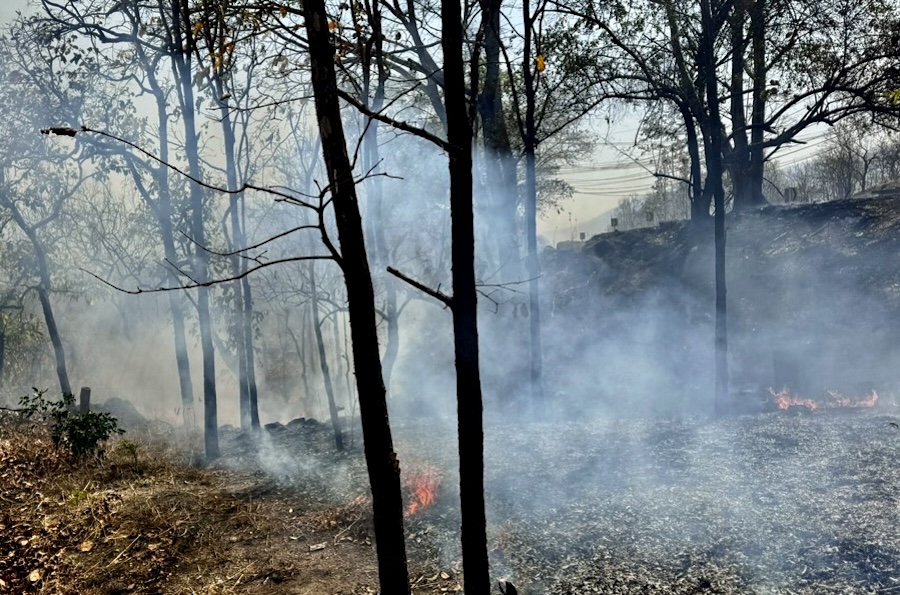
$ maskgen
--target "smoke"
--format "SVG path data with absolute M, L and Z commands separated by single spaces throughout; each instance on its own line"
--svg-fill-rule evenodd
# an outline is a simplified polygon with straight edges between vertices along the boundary
M 711 233 L 677 225 L 598 237 L 579 251 L 546 249 L 542 261 L 543 401 L 532 401 L 527 280 L 519 250 L 505 248 L 500 233 L 511 221 L 498 219 L 494 181 L 480 178 L 477 190 L 477 268 L 480 284 L 480 344 L 487 427 L 486 487 L 492 543 L 512 543 L 492 550 L 495 572 L 514 573 L 530 550 L 552 565 L 604 555 L 627 555 L 629 546 L 662 558 L 686 543 L 708 556 L 712 547 L 758 559 L 773 535 L 797 551 L 807 542 L 819 544 L 839 528 L 826 515 L 843 513 L 827 502 L 826 491 L 852 480 L 863 486 L 840 501 L 854 511 L 852 498 L 879 495 L 871 468 L 849 479 L 854 444 L 838 425 L 811 419 L 771 424 L 771 415 L 712 421 L 714 296 Z M 770 209 L 730 219 L 728 255 L 730 354 L 733 393 L 761 411 L 767 388 L 783 381 L 807 397 L 831 388 L 854 396 L 871 388 L 890 393 L 896 386 L 897 274 L 883 270 L 894 254 L 895 206 L 880 214 L 870 204 L 787 211 Z M 161 285 L 165 263 L 151 211 L 137 200 L 120 212 L 99 201 L 67 204 L 65 222 L 46 227 L 57 285 L 53 296 L 75 384 L 92 386 L 95 400 L 126 397 L 146 416 L 177 424 L 181 407 L 167 294 L 131 296 L 107 290 L 81 268 L 126 287 Z M 451 313 L 438 302 L 386 274 L 388 265 L 441 292 L 452 293 L 446 155 L 421 140 L 399 136 L 383 139 L 383 223 L 387 256 L 372 254 L 378 310 L 385 312 L 388 282 L 398 289 L 399 353 L 389 389 L 392 420 L 403 469 L 430 463 L 443 470 L 447 526 L 456 527 L 456 396 Z M 320 359 L 312 338 L 312 324 L 322 324 L 326 352 L 345 426 L 355 428 L 356 406 L 341 273 L 333 262 L 297 262 L 253 274 L 262 423 L 325 416 Z M 265 433 L 247 463 L 289 483 L 327 485 L 322 497 L 342 498 L 365 484 L 358 463 L 337 457 L 288 454 L 297 448 Z M 238 425 L 238 406 L 227 288 L 214 288 L 219 423 Z M 245 194 L 250 243 L 259 243 L 309 221 L 299 208 L 260 194 Z M 310 142 L 299 154 L 289 153 L 259 174 L 266 182 L 315 196 L 322 166 Z M 315 231 L 293 232 L 252 253 L 260 260 L 325 253 Z M 7 379 L 7 391 L 21 391 L 32 384 L 55 386 L 49 348 L 32 366 Z M 202 409 L 200 357 L 194 315 L 188 314 L 188 342 L 196 410 Z M 219 226 L 226 204 L 210 198 L 211 249 L 225 249 Z M 458 559 L 455 528 L 436 543 L 446 564 Z M 315 270 L 322 308 L 319 321 L 310 316 L 309 274 Z M 808 508 L 817 513 L 802 537 L 788 531 L 793 519 Z M 18 251 L 22 236 L 4 248 L 14 265 L 30 265 Z M 88 244 L 100 221 L 109 223 L 101 235 L 123 243 Z M 853 431 L 886 437 L 864 419 L 847 424 Z M 127 177 L 110 174 L 111 186 L 133 184 Z M 790 502 L 792 490 L 804 491 L 806 503 Z M 879 452 L 872 436 L 863 443 L 867 453 Z M 113 225 L 124 216 L 134 216 L 135 226 Z M 765 571 L 750 569 L 754 581 L 765 583 Z M 39 313 L 31 295 L 23 311 Z M 651 548 L 652 535 L 661 535 L 665 545 Z M 387 344 L 387 323 L 380 324 L 381 344 Z M 216 271 L 228 273 L 227 261 L 219 258 Z M 864 534 L 865 526 L 848 520 L 854 532 Z M 234 443 L 240 454 L 252 450 L 248 444 Z M 181 238 L 179 249 L 191 249 L 190 238 Z

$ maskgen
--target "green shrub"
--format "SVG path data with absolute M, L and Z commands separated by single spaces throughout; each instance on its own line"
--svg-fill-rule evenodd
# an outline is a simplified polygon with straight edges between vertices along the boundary
M 46 390 L 33 389 L 33 394 L 21 397 L 19 405 L 21 415 L 29 419 L 36 418 L 49 424 L 52 441 L 57 449 L 64 449 L 77 458 L 102 458 L 104 453 L 103 445 L 113 434 L 123 434 L 124 430 L 118 427 L 117 419 L 108 413 L 91 411 L 76 414 L 74 394 L 65 394 L 61 401 L 51 401 L 45 398 Z

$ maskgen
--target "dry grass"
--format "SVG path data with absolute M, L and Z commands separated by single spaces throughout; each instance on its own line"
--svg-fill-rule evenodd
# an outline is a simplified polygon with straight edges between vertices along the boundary
M 23 426 L 4 428 L 0 447 L 0 593 L 110 594 L 115 593 L 264 593 L 291 592 L 302 592 L 305 583 L 310 593 L 339 592 L 329 583 L 339 581 L 361 593 L 375 584 L 363 502 L 310 511 L 260 473 L 221 469 L 201 469 L 189 464 L 197 446 L 193 440 L 151 436 L 111 441 L 108 458 L 101 462 L 77 462 L 54 450 L 43 429 Z M 345 583 L 334 568 L 353 566 L 361 581 Z M 327 547 L 310 550 L 324 542 Z

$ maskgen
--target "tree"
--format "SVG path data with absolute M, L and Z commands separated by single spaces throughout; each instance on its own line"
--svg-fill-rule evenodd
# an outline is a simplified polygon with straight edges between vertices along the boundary
M 457 406 L 460 466 L 461 535 L 465 591 L 471 595 L 488 595 L 490 588 L 484 497 L 484 473 L 483 402 L 480 372 L 475 259 L 474 209 L 472 169 L 472 126 L 470 118 L 464 59 L 463 17 L 459 0 L 441 0 L 442 39 L 445 106 L 448 133 L 446 149 L 449 157 L 453 297 L 450 304 L 453 317 L 454 347 L 457 376 Z
M 395 594 L 410 593 L 403 525 L 403 507 L 400 482 L 400 467 L 393 445 L 388 416 L 386 393 L 381 372 L 375 313 L 374 292 L 363 236 L 363 227 L 356 194 L 356 185 L 344 138 L 334 65 L 335 51 L 329 32 L 329 20 L 323 0 L 308 0 L 304 4 L 305 28 L 309 42 L 309 54 L 315 103 L 323 157 L 327 167 L 329 187 L 336 220 L 341 252 L 333 254 L 344 273 L 351 330 L 354 366 L 358 385 L 365 454 L 372 492 L 373 515 L 381 592 Z
M 107 11 L 98 11 L 96 6 L 89 5 L 85 11 L 74 2 L 61 3 L 50 0 L 41 0 L 53 31 L 60 35 L 75 32 L 86 33 L 93 41 L 106 44 L 128 43 L 133 46 L 135 55 L 143 57 L 143 65 L 169 62 L 184 133 L 184 152 L 190 181 L 190 233 L 193 249 L 189 261 L 189 276 L 196 285 L 198 319 L 202 357 L 204 408 L 204 438 L 207 457 L 213 459 L 219 455 L 218 438 L 218 420 L 212 319 L 209 300 L 209 255 L 206 244 L 204 191 L 200 184 L 202 180 L 194 87 L 193 57 L 197 43 L 191 17 L 191 6 L 189 0 L 155 0 L 145 3 L 114 3 Z M 117 13 L 124 18 L 117 29 L 106 25 L 108 17 Z M 161 113 L 160 126 L 167 119 Z M 159 200 L 167 200 L 164 192 Z
M 728 395 L 725 269 L 725 204 L 723 176 L 728 172 L 735 188 L 734 208 L 761 202 L 764 162 L 813 124 L 834 122 L 860 112 L 886 113 L 895 110 L 884 97 L 897 75 L 892 66 L 899 52 L 887 42 L 898 16 L 896 8 L 878 0 L 836 6 L 826 2 L 704 0 L 697 5 L 682 5 L 669 0 L 626 6 L 618 4 L 598 5 L 589 0 L 576 5 L 555 4 L 559 12 L 575 17 L 585 36 L 621 57 L 610 76 L 617 88 L 614 94 L 623 99 L 656 106 L 666 101 L 681 118 L 691 160 L 692 213 L 697 220 L 705 219 L 711 204 L 714 212 L 716 300 L 716 404 L 720 408 Z M 827 43 L 837 27 L 842 44 Z
M 231 12 L 230 2 L 204 1 L 194 8 L 196 24 L 191 30 L 197 29 L 197 38 L 204 43 L 201 49 L 199 42 L 194 48 L 197 64 L 204 64 L 204 55 L 210 58 L 200 71 L 208 80 L 213 102 L 218 106 L 224 146 L 226 180 L 229 191 L 230 253 L 231 274 L 236 279 L 232 282 L 233 310 L 233 336 L 237 354 L 241 420 L 242 427 L 258 431 L 260 427 L 252 329 L 253 311 L 252 291 L 247 274 L 248 261 L 239 254 L 246 244 L 242 218 L 243 196 L 236 190 L 241 184 L 237 161 L 240 157 L 236 131 L 240 127 L 246 131 L 251 111 L 239 109 L 234 117 L 232 104 L 239 106 L 247 101 L 258 62 L 252 49 L 253 37 L 245 37 L 246 32 L 235 26 L 224 17 Z M 251 49 L 241 64 L 242 68 L 235 68 L 236 44 L 230 40 L 244 38 L 243 46 L 251 45 Z M 243 86 L 238 76 L 239 71 L 243 76 Z
M 54 229 L 67 202 L 90 176 L 85 171 L 85 163 L 90 157 L 83 147 L 68 141 L 47 141 L 35 134 L 45 122 L 45 113 L 56 113 L 65 131 L 84 113 L 97 106 L 86 99 L 85 92 L 90 82 L 81 80 L 92 75 L 93 60 L 66 40 L 57 40 L 28 21 L 19 20 L 8 37 L 4 37 L 3 68 L 0 74 L 3 80 L 1 101 L 11 110 L 16 109 L 18 113 L 8 113 L 4 120 L 3 145 L 0 149 L 0 206 L 27 241 L 31 250 L 28 275 L 36 277 L 35 288 L 54 354 L 58 381 L 62 395 L 73 394 L 65 350 L 53 305 L 50 249 L 61 237 L 61 230 Z M 48 170 L 56 170 L 56 176 L 48 175 Z
M 177 209 L 173 208 L 173 194 L 169 168 L 164 165 L 136 159 L 128 153 L 119 153 L 127 156 L 128 169 L 142 198 L 156 216 L 165 259 L 168 264 L 165 268 L 168 285 L 177 286 L 179 281 L 175 263 L 180 262 L 179 251 L 176 245 L 173 218 Z M 170 158 L 169 115 L 168 103 L 172 90 L 164 88 L 157 71 L 164 54 L 160 52 L 149 54 L 148 49 L 135 38 L 128 41 L 135 53 L 139 65 L 145 77 L 144 83 L 155 102 L 158 131 L 158 154 L 163 164 L 168 163 Z M 186 428 L 192 429 L 195 425 L 192 375 L 186 339 L 184 297 L 177 292 L 170 292 L 168 296 L 172 319 L 176 364 L 178 373 L 183 419 Z M 157 197 L 143 180 L 142 174 L 145 170 L 149 173 L 156 190 Z
M 198 137 L 195 116 L 196 105 L 193 86 L 192 58 L 196 45 L 191 23 L 191 9 L 189 0 L 171 0 L 171 4 L 162 8 L 160 17 L 169 19 L 171 36 L 167 50 L 171 60 L 184 130 L 185 150 L 190 178 L 191 234 L 195 247 L 191 262 L 191 278 L 197 282 L 197 306 L 202 358 L 204 407 L 204 439 L 206 456 L 211 459 L 219 457 L 217 396 L 215 374 L 215 356 L 212 333 L 212 319 L 209 300 L 209 254 L 207 250 L 204 222 L 204 192 L 198 183 L 201 177 Z

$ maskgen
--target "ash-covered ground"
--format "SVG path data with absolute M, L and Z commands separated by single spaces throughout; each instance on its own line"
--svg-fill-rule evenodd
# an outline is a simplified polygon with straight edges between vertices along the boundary
M 488 423 L 486 430 L 486 493 L 492 573 L 498 578 L 509 578 L 526 594 L 749 593 L 867 593 L 900 592 L 900 507 L 900 430 L 890 424 L 897 419 L 883 408 L 877 411 L 778 412 L 718 419 L 634 419 L 602 422 Z M 407 529 L 411 555 L 421 561 L 432 559 L 434 569 L 459 567 L 457 483 L 454 430 L 431 421 L 397 424 L 395 435 L 404 471 L 438 467 L 443 483 L 435 505 L 409 518 Z M 282 477 L 297 486 L 311 477 L 340 484 L 329 495 L 348 498 L 365 490 L 365 476 L 359 455 L 332 460 L 326 473 L 314 463 Z M 275 438 L 269 456 L 294 442 L 288 431 Z
M 776 593 L 871 592 L 900 586 L 900 542 L 897 538 L 900 434 L 887 417 L 857 412 L 797 416 L 778 413 L 710 421 L 635 421 L 533 428 L 532 441 L 523 432 L 504 439 L 521 455 L 521 471 L 511 459 L 491 455 L 489 468 L 503 477 L 489 486 L 491 515 L 498 527 L 508 526 L 515 536 L 503 550 L 510 574 L 521 574 L 521 582 L 534 581 L 538 593 Z M 495 566 L 503 566 L 501 551 L 496 553 Z

